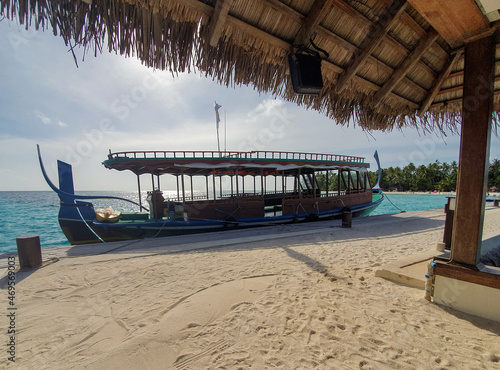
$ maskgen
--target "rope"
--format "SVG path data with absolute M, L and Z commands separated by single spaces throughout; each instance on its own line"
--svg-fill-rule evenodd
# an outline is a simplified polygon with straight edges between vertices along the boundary
M 404 213 L 407 212 L 403 210 L 394 204 L 389 198 L 386 193 L 384 194 L 386 198 L 394 207 L 400 211 L 400 213 Z
M 102 243 L 106 243 L 94 230 L 90 227 L 82 215 L 79 209 L 79 205 L 77 204 L 76 208 L 82 220 L 89 229 Z

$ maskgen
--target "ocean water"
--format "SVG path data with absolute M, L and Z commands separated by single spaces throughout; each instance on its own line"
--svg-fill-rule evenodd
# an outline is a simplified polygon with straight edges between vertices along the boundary
M 59 200 L 56 194 L 51 191 L 25 192 L 10 192 L 0 192 L 0 215 L 2 219 L 2 225 L 0 229 L 0 253 L 16 251 L 16 237 L 29 234 L 39 234 L 42 248 L 58 246 L 68 246 L 69 244 L 59 226 L 57 218 L 59 207 Z M 371 214 L 374 215 L 398 213 L 402 210 L 407 212 L 412 211 L 440 208 L 444 208 L 447 200 L 445 195 L 427 194 L 406 194 L 388 193 L 381 205 Z M 93 201 L 95 208 L 105 208 L 109 206 L 122 211 L 137 211 L 138 207 L 124 201 L 97 200 Z M 105 195 L 123 197 L 138 202 L 137 192 L 82 192 L 78 194 L 91 195 Z M 146 193 L 142 193 L 142 198 L 145 203 Z

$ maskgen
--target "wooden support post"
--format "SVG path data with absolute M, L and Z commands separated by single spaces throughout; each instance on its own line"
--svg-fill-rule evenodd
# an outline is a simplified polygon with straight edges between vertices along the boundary
M 17 247 L 20 267 L 30 269 L 42 266 L 42 260 L 41 247 L 39 235 L 24 235 L 16 238 Z
M 469 43 L 465 48 L 464 87 L 460 151 L 457 187 L 457 196 L 452 239 L 451 258 L 453 262 L 470 266 L 475 268 L 479 257 L 482 234 L 488 171 L 491 128 L 494 90 L 495 45 L 494 40 L 492 36 Z

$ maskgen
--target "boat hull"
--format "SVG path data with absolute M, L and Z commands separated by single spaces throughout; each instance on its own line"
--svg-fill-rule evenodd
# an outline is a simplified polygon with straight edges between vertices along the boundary
M 265 226 L 288 223 L 312 221 L 322 219 L 341 218 L 345 207 L 319 212 L 249 218 L 237 218 L 230 220 L 213 220 L 191 221 L 162 219 L 158 220 L 139 220 L 121 221 L 114 223 L 99 222 L 93 217 L 86 220 L 82 217 L 59 217 L 59 223 L 63 232 L 72 245 L 92 243 L 98 243 L 160 237 L 216 231 L 231 229 Z M 384 197 L 382 192 L 374 191 L 372 201 L 368 203 L 349 206 L 352 217 L 366 217 L 378 207 Z

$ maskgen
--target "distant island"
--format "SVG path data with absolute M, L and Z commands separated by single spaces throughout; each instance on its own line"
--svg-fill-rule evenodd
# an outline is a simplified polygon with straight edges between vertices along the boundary
M 380 185 L 383 190 L 403 192 L 408 191 L 428 191 L 450 192 L 456 190 L 458 170 L 458 165 L 455 160 L 450 164 L 437 161 L 425 165 L 415 166 L 412 162 L 403 168 L 397 167 L 382 168 L 382 179 Z M 488 180 L 488 188 L 492 191 L 498 191 L 500 188 L 500 159 L 495 159 L 490 162 Z M 329 181 L 329 190 L 337 190 L 338 183 L 336 174 L 330 174 Z M 322 174 L 317 176 L 319 186 L 323 189 L 326 187 L 326 176 Z M 369 171 L 368 174 L 372 185 L 376 184 L 378 173 L 377 171 Z

